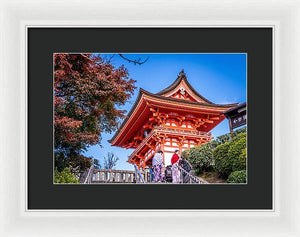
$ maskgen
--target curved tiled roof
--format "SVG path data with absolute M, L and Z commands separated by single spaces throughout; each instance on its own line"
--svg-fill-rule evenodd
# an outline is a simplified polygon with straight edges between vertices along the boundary
M 134 111 L 140 100 L 143 94 L 150 96 L 153 98 L 156 98 L 167 101 L 173 101 L 178 103 L 187 104 L 197 105 L 202 106 L 215 107 L 232 108 L 230 107 L 235 106 L 239 103 L 227 104 L 215 104 L 209 101 L 209 103 L 204 103 L 191 101 L 174 98 L 168 97 L 163 96 L 158 93 L 156 94 L 154 94 L 145 90 L 141 88 L 140 89 L 139 94 L 134 104 L 131 109 L 127 115 L 125 120 L 124 120 L 119 128 L 112 138 L 109 140 L 107 141 L 111 143 L 113 141 L 129 119 Z
M 159 94 L 158 93 L 154 94 L 145 90 L 141 88 L 140 89 L 140 93 L 143 93 L 152 97 L 161 99 L 171 101 L 178 102 L 186 104 L 202 105 L 206 106 L 215 107 L 225 107 L 223 108 L 235 106 L 239 103 L 227 104 L 216 104 L 209 101 L 209 103 L 203 103 L 194 101 L 184 100 L 176 98 L 170 97 L 166 97 Z
M 176 80 L 169 86 L 161 91 L 155 94 L 159 95 L 163 95 L 171 91 L 177 87 L 181 82 L 183 80 L 196 96 L 197 96 L 203 100 L 207 103 L 210 104 L 214 104 L 214 103 L 210 101 L 201 95 L 192 87 L 188 81 L 185 73 L 183 69 L 178 75 Z

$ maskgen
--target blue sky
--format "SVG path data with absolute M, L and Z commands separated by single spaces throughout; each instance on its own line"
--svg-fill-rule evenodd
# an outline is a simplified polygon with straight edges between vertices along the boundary
M 122 54 L 128 58 L 133 59 L 141 58 L 145 59 L 149 56 L 148 61 L 141 65 L 135 65 L 126 61 L 117 55 L 109 54 L 100 54 L 103 58 L 111 59 L 111 63 L 117 67 L 123 65 L 128 69 L 130 77 L 136 81 L 136 89 L 134 94 L 122 108 L 129 112 L 137 97 L 140 87 L 152 93 L 156 93 L 173 83 L 180 71 L 184 69 L 188 80 L 195 90 L 210 101 L 218 104 L 233 103 L 237 102 L 242 103 L 246 101 L 246 79 L 247 77 L 246 54 Z M 120 169 L 133 170 L 133 166 L 127 162 L 128 156 L 134 151 L 131 149 L 127 149 L 116 147 L 112 147 L 107 140 L 111 139 L 114 134 L 102 133 L 102 148 L 98 145 L 89 147 L 85 155 L 95 157 L 102 165 L 104 156 L 109 152 L 113 152 L 119 159 L 116 169 Z M 226 119 L 212 130 L 213 138 L 229 132 L 228 120 Z

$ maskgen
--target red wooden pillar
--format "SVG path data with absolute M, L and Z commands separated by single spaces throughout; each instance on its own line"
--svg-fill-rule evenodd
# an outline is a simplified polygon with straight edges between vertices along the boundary
M 179 153 L 181 156 L 182 152 L 182 145 L 183 144 L 179 145 Z
M 162 139 L 160 143 L 162 144 L 160 144 L 160 148 L 163 152 L 163 162 L 165 165 L 165 157 L 164 146 L 164 142 Z
M 184 137 L 180 137 L 182 138 L 179 138 L 178 147 L 179 145 L 179 153 L 181 156 L 182 150 L 182 149 L 184 141 Z

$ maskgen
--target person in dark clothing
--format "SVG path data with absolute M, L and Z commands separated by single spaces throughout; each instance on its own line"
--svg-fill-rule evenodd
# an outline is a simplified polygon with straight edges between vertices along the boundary
M 183 183 L 189 183 L 190 181 L 190 176 L 187 174 L 188 172 L 191 175 L 195 175 L 195 173 L 193 169 L 192 170 L 192 166 L 188 160 L 187 160 L 183 157 L 182 157 L 180 165 L 187 173 L 182 172 L 183 174 L 182 173 L 183 179 Z
M 150 181 L 151 183 L 154 179 L 154 176 L 153 167 L 150 165 L 148 166 L 149 168 Z
M 170 165 L 166 167 L 165 172 L 165 181 L 169 183 L 173 182 L 172 181 L 172 166 Z
M 191 170 L 192 170 L 192 166 L 191 165 L 188 161 L 189 160 L 186 160 L 183 156 L 181 162 L 181 167 L 184 169 L 188 172 Z

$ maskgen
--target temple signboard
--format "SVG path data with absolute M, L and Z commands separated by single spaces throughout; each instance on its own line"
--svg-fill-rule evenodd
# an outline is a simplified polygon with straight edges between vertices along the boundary
M 229 122 L 230 131 L 232 132 L 232 130 L 236 128 L 247 124 L 247 112 L 246 103 L 243 103 L 239 105 L 224 112 L 224 115 L 228 118 Z

